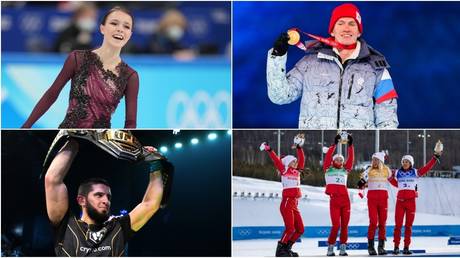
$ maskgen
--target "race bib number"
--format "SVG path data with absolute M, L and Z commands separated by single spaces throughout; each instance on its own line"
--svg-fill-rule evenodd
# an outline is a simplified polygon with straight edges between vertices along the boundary
M 326 184 L 347 185 L 347 176 L 346 172 L 333 172 L 331 173 L 327 173 L 325 177 L 326 179 Z

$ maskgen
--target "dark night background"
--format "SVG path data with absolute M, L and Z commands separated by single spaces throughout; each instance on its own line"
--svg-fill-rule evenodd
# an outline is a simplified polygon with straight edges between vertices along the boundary
M 369 1 L 355 3 L 360 10 L 363 23 L 363 39 L 385 56 L 391 67 L 389 70 L 399 96 L 398 103 L 399 128 L 460 128 L 460 90 L 458 86 L 460 79 L 460 60 L 458 52 L 458 43 L 460 39 L 460 2 L 420 2 L 416 1 L 400 2 L 385 2 Z M 242 2 L 233 2 L 233 124 L 235 128 L 298 128 L 298 121 L 300 100 L 287 105 L 276 105 L 269 100 L 267 95 L 266 68 L 267 53 L 280 33 L 296 26 L 304 31 L 321 36 L 328 36 L 327 31 L 332 10 L 343 2 L 302 2 L 298 1 Z M 290 70 L 303 55 L 302 51 L 295 47 L 290 47 L 288 53 L 287 70 Z
M 128 256 L 231 256 L 230 228 L 231 224 L 230 178 L 231 172 L 231 136 L 225 131 L 182 131 L 175 136 L 171 131 L 137 131 L 133 132 L 143 145 L 151 145 L 158 148 L 164 145 L 168 146 L 167 158 L 175 165 L 175 175 L 171 196 L 167 208 L 157 212 L 152 218 L 134 237 L 128 244 Z M 45 199 L 43 179 L 39 180 L 42 164 L 48 149 L 58 131 L 14 131 L 2 130 L 2 255 L 9 242 L 9 248 L 19 248 L 24 256 L 54 256 L 52 230 L 46 215 Z M 148 183 L 148 175 L 145 164 L 134 164 L 119 160 L 89 144 L 81 144 L 79 152 L 65 180 L 69 193 L 69 203 L 72 211 L 79 211 L 75 198 L 79 182 L 88 177 L 102 177 L 107 179 L 111 185 L 113 198 L 111 210 L 113 215 L 118 215 L 122 209 L 131 210 L 141 201 Z M 206 136 L 211 132 L 217 133 L 217 139 L 210 141 Z M 174 143 L 178 141 L 182 142 L 184 146 L 180 149 L 174 149 Z M 196 137 L 200 142 L 196 145 L 190 145 L 190 139 Z

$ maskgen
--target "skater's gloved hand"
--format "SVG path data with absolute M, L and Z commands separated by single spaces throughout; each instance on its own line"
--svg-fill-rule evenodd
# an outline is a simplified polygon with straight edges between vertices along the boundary
M 259 149 L 262 151 L 271 151 L 271 147 L 265 142 L 264 142 L 260 145 Z
M 334 139 L 334 143 L 337 145 L 341 138 L 340 134 L 336 135 L 336 137 Z
M 348 145 L 352 145 L 353 143 L 353 138 L 350 133 L 349 135 L 348 133 Z
M 274 43 L 273 48 L 272 55 L 278 56 L 282 56 L 286 54 L 287 51 L 289 46 L 288 43 L 289 39 L 290 39 L 286 31 L 280 34 L 280 35 Z
M 364 189 L 366 182 L 362 177 L 358 182 L 357 185 L 358 189 Z
M 302 147 L 304 144 L 305 138 L 304 134 L 297 134 L 294 139 L 294 145 L 298 148 Z

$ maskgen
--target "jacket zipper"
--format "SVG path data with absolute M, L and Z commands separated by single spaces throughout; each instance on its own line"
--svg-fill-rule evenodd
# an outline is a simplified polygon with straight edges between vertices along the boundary
M 351 79 L 351 83 L 349 85 L 348 97 L 346 98 L 350 99 L 351 95 L 352 88 L 354 80 L 354 74 L 352 74 Z
M 341 100 L 341 96 L 343 80 L 343 75 L 344 71 L 342 69 L 340 72 L 339 93 L 338 91 L 338 100 L 337 117 L 337 129 L 339 129 L 340 123 L 340 112 Z

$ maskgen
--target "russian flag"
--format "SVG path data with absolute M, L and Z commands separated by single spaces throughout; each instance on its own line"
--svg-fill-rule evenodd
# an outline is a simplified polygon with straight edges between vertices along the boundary
M 376 101 L 377 105 L 385 101 L 393 98 L 397 98 L 398 96 L 396 92 L 390 75 L 387 69 L 385 69 L 382 76 L 380 81 L 376 87 L 374 93 L 374 97 Z

